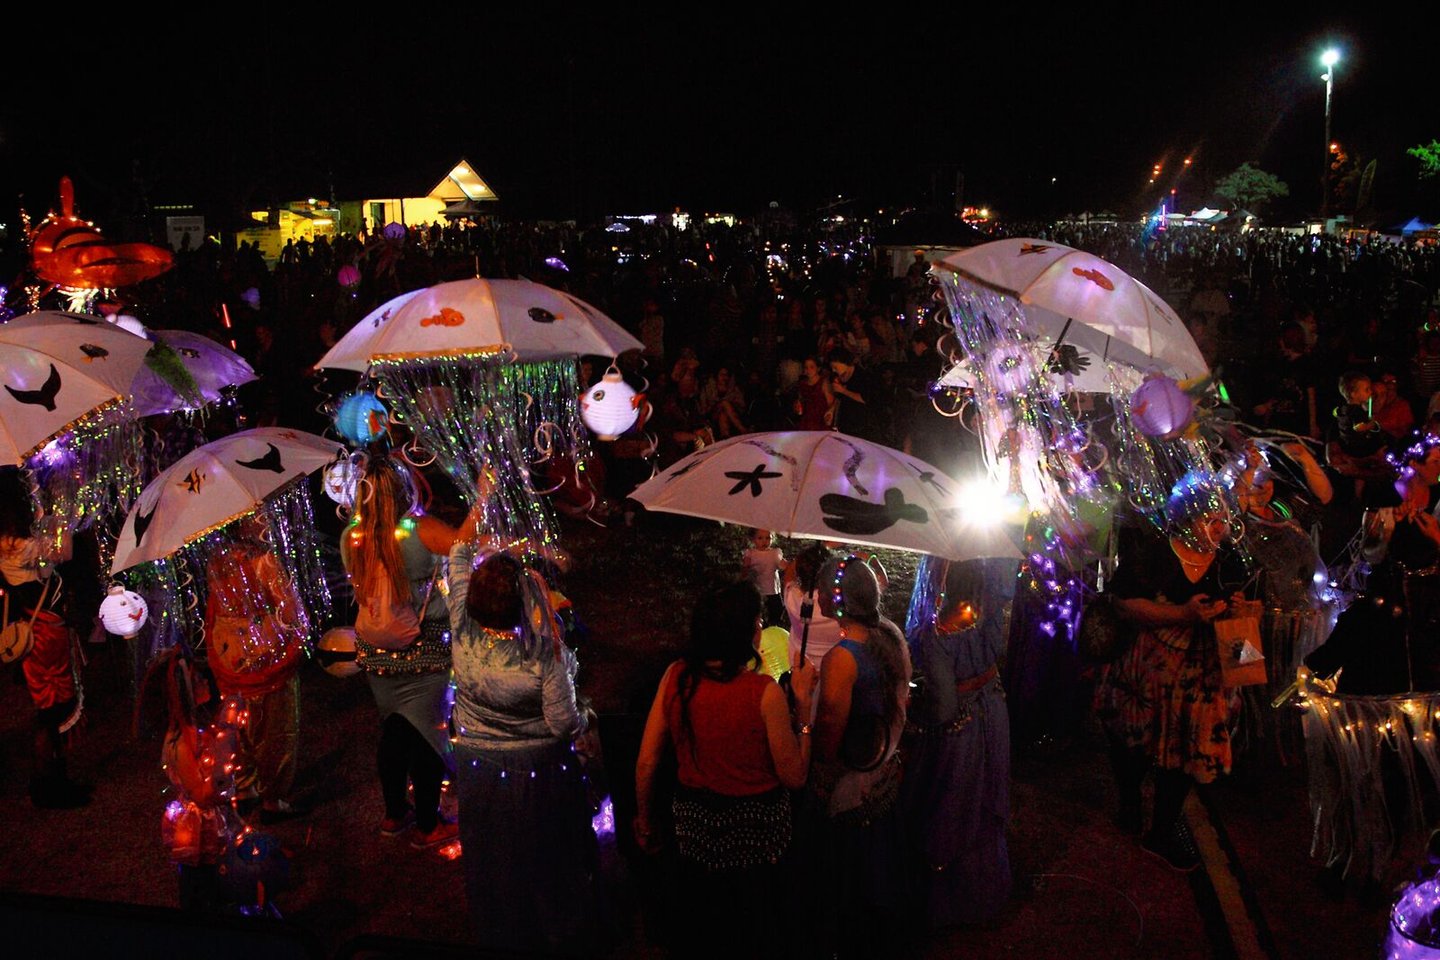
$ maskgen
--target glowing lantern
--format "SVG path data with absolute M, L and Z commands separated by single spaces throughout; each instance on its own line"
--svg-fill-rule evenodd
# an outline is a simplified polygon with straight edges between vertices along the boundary
M 581 417 L 587 427 L 601 440 L 614 440 L 631 428 L 638 419 L 641 396 L 626 383 L 618 370 L 613 365 L 598 383 L 591 387 L 581 399 Z
M 337 273 L 337 281 L 340 286 L 347 289 L 352 289 L 361 283 L 361 273 L 353 264 L 347 264 L 340 267 Z
M 1146 380 L 1134 393 L 1132 399 L 1132 417 L 1138 429 L 1147 436 L 1163 439 L 1175 439 L 1189 426 L 1193 415 L 1194 403 L 1190 396 L 1170 377 L 1157 376 Z
M 1440 920 L 1440 879 L 1432 878 L 1408 887 L 1400 896 L 1391 911 L 1389 932 L 1382 956 L 1402 960 L 1440 960 L 1440 935 L 1435 924 Z
M 340 678 L 346 678 L 360 674 L 361 670 L 356 661 L 356 643 L 355 632 L 352 627 L 341 627 L 327 630 L 319 640 L 316 659 L 320 662 L 327 673 Z
M 124 588 L 117 584 L 110 587 L 105 598 L 100 605 L 99 613 L 103 625 L 108 632 L 126 638 L 134 637 L 145 624 L 148 617 L 148 606 L 141 596 Z
M 388 411 L 382 402 L 371 393 L 357 392 L 346 396 L 337 407 L 334 419 L 335 428 L 346 439 L 357 444 L 368 444 L 384 433 L 388 419 Z
M 346 457 L 333 463 L 322 471 L 323 488 L 326 495 L 333 501 L 346 508 L 353 507 L 356 486 L 360 473 L 355 464 Z
M 396 241 L 405 239 L 406 233 L 406 227 L 402 224 L 395 222 L 390 222 L 383 227 L 382 231 L 382 235 L 387 239 Z

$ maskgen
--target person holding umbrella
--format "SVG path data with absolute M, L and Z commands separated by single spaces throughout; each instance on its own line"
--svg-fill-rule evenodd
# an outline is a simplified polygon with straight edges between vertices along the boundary
M 434 586 L 442 558 L 459 538 L 459 531 L 420 511 L 413 481 L 406 467 L 391 457 L 372 456 L 357 487 L 356 514 L 341 539 L 341 556 L 361 605 L 382 593 L 382 584 L 419 618 L 419 636 L 401 649 L 381 649 L 357 633 L 357 665 L 365 672 L 383 721 L 377 761 L 386 811 L 378 829 L 383 836 L 400 836 L 414 823 L 416 833 L 411 845 L 422 848 L 442 845 L 458 836 L 457 824 L 442 820 L 439 807 L 442 783 L 452 768 L 447 697 L 451 664 L 449 622 L 444 596 Z M 407 785 L 414 785 L 414 808 L 407 799 Z
M 813 871 L 805 885 L 814 900 L 808 912 L 823 935 L 816 946 L 843 956 L 880 957 L 894 953 L 903 930 L 902 917 L 906 895 L 902 832 L 897 805 L 901 771 L 897 753 L 906 716 L 911 664 L 901 629 L 880 614 L 881 585 L 872 567 L 853 553 L 827 562 L 820 575 L 821 612 L 840 623 L 841 640 L 822 660 L 816 710 L 814 759 L 804 818 L 806 862 Z

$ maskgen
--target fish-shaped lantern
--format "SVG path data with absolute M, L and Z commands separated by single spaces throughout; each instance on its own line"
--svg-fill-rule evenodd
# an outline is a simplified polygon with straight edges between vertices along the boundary
M 161 275 L 173 266 L 173 255 L 168 249 L 146 243 L 108 242 L 93 224 L 75 215 L 73 185 L 68 177 L 62 177 L 59 186 L 61 212 L 49 214 L 30 234 L 32 264 L 37 275 L 43 280 L 68 287 L 84 289 L 112 289 L 127 286 Z

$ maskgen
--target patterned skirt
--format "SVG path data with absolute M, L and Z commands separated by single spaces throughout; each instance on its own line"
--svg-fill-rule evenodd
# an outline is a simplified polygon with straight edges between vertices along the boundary
M 777 863 L 789 848 L 792 830 L 792 814 L 788 793 L 780 787 L 754 796 L 733 797 L 677 784 L 673 806 L 677 843 L 680 855 L 710 871 L 740 870 Z
M 1103 670 L 1095 693 L 1095 711 L 1108 733 L 1131 748 L 1143 750 L 1159 768 L 1183 771 L 1202 784 L 1214 781 L 1220 774 L 1229 772 L 1231 760 L 1229 696 L 1223 687 L 1216 642 L 1210 628 L 1184 627 L 1154 627 L 1141 631 L 1129 650 Z

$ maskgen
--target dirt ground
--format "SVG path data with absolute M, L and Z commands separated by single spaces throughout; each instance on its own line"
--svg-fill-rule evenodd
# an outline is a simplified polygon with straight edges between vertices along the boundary
M 1019 753 L 1013 775 L 1011 848 L 1017 887 L 1011 906 L 993 924 L 929 937 L 924 952 L 928 957 L 1039 958 L 1375 957 L 1384 925 L 1383 903 L 1325 896 L 1308 856 L 1309 828 L 1302 769 L 1259 766 L 1206 791 L 1202 807 L 1220 839 L 1220 865 L 1183 877 L 1156 863 L 1110 824 L 1114 793 L 1096 734 L 1080 728 L 1066 745 Z M 377 835 L 381 804 L 373 767 L 378 718 L 363 680 L 338 680 L 308 664 L 302 677 L 302 751 L 298 792 L 315 807 L 310 817 L 272 829 L 293 852 L 293 884 L 274 898 L 286 920 L 307 930 L 331 954 L 363 935 L 402 937 L 435 945 L 437 955 L 475 955 L 476 946 L 467 927 L 459 863 Z M 97 784 L 94 803 L 78 811 L 35 811 L 26 798 L 30 708 L 24 691 L 5 670 L 0 688 L 0 807 L 9 812 L 0 831 L 0 891 L 167 907 L 177 905 L 177 881 L 158 840 L 166 783 L 158 763 L 158 737 L 130 735 L 131 694 L 122 646 L 110 646 L 91 647 L 86 675 L 87 723 L 74 749 L 74 771 Z M 738 574 L 743 531 L 698 521 L 650 516 L 633 528 L 601 529 L 581 523 L 566 528 L 566 542 L 577 562 L 566 587 L 592 634 L 581 650 L 583 690 L 605 718 L 613 777 L 629 777 L 622 758 L 662 671 L 684 638 L 691 599 L 709 583 Z M 607 853 L 607 877 L 622 938 L 618 957 L 659 956 L 643 935 L 630 869 L 611 846 Z M 884 555 L 893 580 L 886 609 L 902 620 L 916 561 L 910 555 Z M 1233 887 L 1243 904 L 1238 925 L 1224 891 Z

